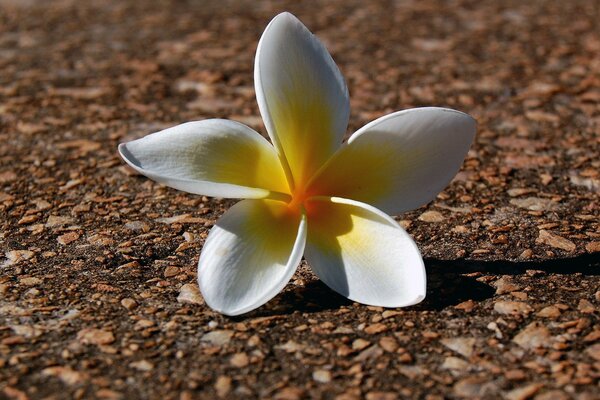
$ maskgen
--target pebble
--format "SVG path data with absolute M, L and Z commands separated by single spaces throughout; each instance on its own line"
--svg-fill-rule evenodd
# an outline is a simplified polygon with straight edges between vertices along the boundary
M 576 249 L 576 245 L 571 241 L 558 235 L 552 233 L 546 230 L 539 230 L 539 235 L 537 239 L 536 238 L 536 243 L 545 244 L 555 248 L 561 249 L 570 252 L 574 251 Z
M 69 232 L 62 235 L 58 236 L 57 240 L 59 244 L 63 245 L 67 245 L 79 239 L 80 235 L 79 233 L 75 232 Z
M 535 396 L 534 400 L 569 400 L 572 398 L 565 393 L 565 392 L 558 390 L 551 390 L 546 392 L 539 394 Z
M 511 197 L 518 197 L 527 194 L 529 194 L 537 192 L 537 190 L 530 188 L 514 188 L 507 190 L 507 194 Z
M 442 344 L 451 350 L 467 358 L 471 357 L 473 353 L 474 347 L 476 340 L 475 338 L 459 337 L 457 338 L 446 338 L 439 340 Z
M 384 350 L 388 352 L 395 352 L 398 348 L 399 347 L 397 342 L 396 339 L 390 336 L 386 336 L 388 337 L 382 337 L 379 341 L 379 346 Z
M 453 387 L 453 391 L 456 396 L 469 399 L 476 398 L 488 398 L 493 397 L 498 392 L 498 388 L 496 384 L 483 378 L 475 377 L 467 377 L 455 383 Z
M 230 364 L 235 367 L 238 368 L 242 368 L 248 366 L 249 362 L 249 359 L 246 353 L 240 352 L 242 353 L 237 353 L 232 356 L 230 360 Z
M 600 342 L 589 347 L 585 350 L 585 353 L 589 355 L 590 357 L 599 362 L 600 362 Z
M 369 346 L 371 344 L 370 342 L 360 338 L 355 340 L 354 340 L 352 344 L 352 349 L 355 350 L 362 350 Z
M 443 363 L 441 367 L 443 369 L 447 369 L 465 371 L 469 368 L 469 363 L 461 358 L 451 356 L 445 358 Z
M 138 360 L 140 361 L 135 361 L 130 363 L 129 366 L 130 367 L 139 371 L 146 372 L 150 371 L 154 369 L 154 364 L 146 360 Z
M 551 336 L 547 327 L 538 322 L 532 322 L 524 329 L 519 332 L 512 340 L 524 349 L 533 349 L 543 347 L 549 347 L 551 344 Z
M 82 383 L 89 377 L 85 373 L 73 370 L 72 368 L 63 366 L 52 366 L 54 367 L 49 367 L 42 370 L 41 373 L 44 376 L 52 376 L 57 378 L 61 380 L 64 384 L 69 385 L 77 385 Z
M 26 250 L 13 250 L 5 253 L 5 258 L 7 259 L 2 265 L 2 267 L 6 267 L 14 265 L 19 263 L 19 262 L 28 260 L 32 258 L 36 254 L 32 251 Z
M 50 215 L 47 220 L 47 221 L 45 225 L 47 227 L 53 228 L 71 224 L 74 223 L 74 219 L 71 217 L 66 216 L 62 216 Z
M 423 213 L 418 217 L 419 220 L 430 223 L 434 223 L 443 222 L 445 219 L 443 215 L 440 212 L 436 211 L 427 211 Z
M 300 400 L 304 398 L 304 390 L 298 387 L 289 386 L 281 389 L 276 393 L 274 394 L 273 399 L 276 400 Z
M 312 376 L 314 381 L 321 383 L 327 383 L 331 381 L 332 377 L 331 378 L 331 373 L 330 371 L 321 369 L 318 369 L 313 372 Z
M 224 398 L 228 395 L 231 390 L 232 381 L 230 377 L 222 375 L 217 378 L 217 379 L 214 386 L 218 397 L 223 398 Z
M 383 332 L 387 330 L 388 330 L 388 328 L 385 324 L 381 323 L 376 323 L 365 327 L 364 332 L 368 334 L 375 334 Z
M 580 312 L 587 314 L 593 313 L 596 311 L 596 307 L 589 301 L 585 299 L 580 299 L 580 300 L 577 307 Z
M 593 253 L 600 252 L 600 241 L 595 241 L 593 242 L 587 243 L 585 247 L 586 251 Z
M 134 299 L 130 298 L 125 298 L 121 300 L 120 304 L 128 310 L 132 310 L 135 309 L 138 305 L 138 304 Z
M 204 305 L 204 300 L 198 287 L 196 284 L 184 284 L 180 289 L 179 296 L 178 294 L 177 300 L 179 303 L 200 305 Z
M 550 211 L 554 210 L 558 207 L 557 203 L 556 203 L 549 199 L 534 197 L 529 197 L 524 199 L 511 199 L 509 203 L 515 205 L 520 208 L 532 211 Z
M 202 336 L 200 340 L 202 342 L 209 343 L 216 346 L 224 346 L 228 344 L 233 336 L 234 332 L 230 330 L 216 330 L 207 333 Z
M 533 383 L 523 387 L 517 388 L 505 393 L 504 398 L 508 400 L 525 400 L 531 397 L 539 391 L 544 385 L 537 383 Z
M 77 339 L 83 344 L 105 345 L 113 343 L 115 340 L 113 333 L 109 331 L 100 329 L 90 328 L 84 328 L 77 333 Z
M 554 319 L 558 318 L 561 314 L 561 310 L 557 306 L 551 305 L 553 306 L 548 306 L 539 311 L 536 315 L 540 317 Z
M 371 391 L 366 394 L 365 399 L 366 400 L 398 400 L 398 394 L 393 392 L 373 391 Z
M 521 289 L 520 288 L 520 287 L 513 282 L 511 278 L 507 277 L 502 277 L 493 284 L 496 288 L 496 294 L 500 295 L 503 294 L 513 292 Z
M 179 274 L 180 272 L 180 268 L 176 266 L 167 266 L 164 271 L 163 274 L 164 277 L 167 278 L 173 277 Z
M 39 285 L 44 282 L 43 281 L 43 280 L 37 277 L 23 277 L 19 278 L 19 283 L 25 286 L 34 286 Z
M 527 303 L 516 301 L 497 301 L 494 305 L 494 311 L 500 314 L 507 315 L 513 314 L 522 315 L 526 316 L 534 310 Z

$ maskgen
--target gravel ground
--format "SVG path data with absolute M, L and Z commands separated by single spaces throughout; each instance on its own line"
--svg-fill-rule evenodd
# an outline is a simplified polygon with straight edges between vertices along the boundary
M 600 36 L 597 24 L 600 8 L 597 1 L 280 1 L 68 1 L 0 0 L 0 399 L 210 399 L 263 398 L 286 399 L 506 398 L 511 400 L 598 399 L 600 370 L 600 229 L 599 225 L 600 157 Z M 457 178 L 433 203 L 397 218 L 415 238 L 425 257 L 429 279 L 427 300 L 415 307 L 388 310 L 351 303 L 322 285 L 304 264 L 282 294 L 257 311 L 232 319 L 206 308 L 195 284 L 197 259 L 210 226 L 234 201 L 190 195 L 160 186 L 126 168 L 116 153 L 117 144 L 187 120 L 220 117 L 235 119 L 264 132 L 253 93 L 253 57 L 262 30 L 276 13 L 291 10 L 325 42 L 347 79 L 353 104 L 349 132 L 387 112 L 422 105 L 449 106 L 472 114 L 478 121 L 478 137 Z

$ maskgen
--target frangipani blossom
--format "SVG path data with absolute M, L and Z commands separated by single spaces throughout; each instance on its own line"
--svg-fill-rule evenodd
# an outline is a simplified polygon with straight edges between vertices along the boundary
M 288 12 L 274 18 L 267 27 L 258 45 L 255 64 L 255 87 L 260 111 L 272 144 L 249 127 L 232 121 L 215 119 L 185 123 L 119 146 L 120 153 L 127 163 L 143 175 L 171 187 L 191 193 L 230 198 L 245 198 L 224 214 L 210 231 L 199 260 L 198 271 L 199 286 L 207 304 L 215 310 L 228 315 L 242 314 L 263 305 L 281 291 L 291 278 L 304 255 L 312 269 L 324 283 L 345 297 L 364 304 L 388 307 L 408 306 L 423 301 L 426 289 L 426 278 L 423 260 L 415 243 L 390 215 L 401 213 L 428 203 L 447 185 L 459 169 L 475 135 L 475 121 L 470 116 L 454 110 L 432 107 L 407 110 L 390 114 L 368 124 L 342 143 L 349 117 L 349 96 L 343 77 L 326 49 L 302 23 Z

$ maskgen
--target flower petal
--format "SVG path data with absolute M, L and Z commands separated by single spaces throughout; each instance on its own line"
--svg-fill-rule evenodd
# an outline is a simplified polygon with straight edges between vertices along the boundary
M 364 304 L 388 307 L 399 307 L 413 305 L 425 299 L 426 279 L 424 265 L 417 246 L 406 232 L 390 217 L 371 206 L 351 200 L 336 198 L 318 197 L 310 199 L 307 203 L 308 227 L 308 237 L 305 252 L 305 256 L 313 271 L 331 288 L 350 299 Z
M 267 200 L 243 200 L 229 209 L 211 230 L 203 248 L 198 265 L 198 274 L 199 286 L 207 304 L 212 308 L 226 315 L 238 315 L 252 310 L 262 305 L 279 293 L 291 278 L 301 260 L 306 240 L 306 219 L 304 215 L 291 212 L 285 203 Z
M 445 188 L 458 171 L 474 138 L 476 127 L 476 121 L 467 114 L 449 109 L 429 107 L 406 110 L 388 115 L 371 122 L 351 136 L 348 142 L 319 173 L 310 186 L 309 193 L 349 198 L 370 204 L 392 215 L 414 209 L 431 201 L 439 192 Z
M 296 187 L 302 185 L 338 149 L 347 127 L 349 112 L 348 91 L 342 75 L 324 45 L 295 17 L 289 13 L 282 13 L 275 17 L 266 28 L 259 43 L 255 63 L 255 84 L 258 103 L 269 134 L 280 155 L 291 170 Z
M 181 124 L 130 142 L 121 144 L 118 149 L 122 157 L 129 165 L 142 174 L 156 181 L 177 189 L 192 193 L 211 196 L 240 198 L 261 198 L 269 196 L 271 192 L 289 192 L 285 175 L 274 148 L 265 139 L 252 129 L 242 124 L 226 120 L 211 119 Z

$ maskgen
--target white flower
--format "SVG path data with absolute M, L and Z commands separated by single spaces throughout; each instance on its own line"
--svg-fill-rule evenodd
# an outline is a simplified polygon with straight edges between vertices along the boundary
M 349 116 L 348 91 L 341 73 L 326 49 L 299 20 L 288 12 L 274 18 L 267 27 L 259 43 L 255 63 L 255 87 L 260 110 L 273 145 L 249 127 L 232 121 L 215 119 L 185 123 L 119 146 L 120 154 L 130 166 L 153 180 L 183 191 L 212 196 L 245 199 L 228 210 L 212 229 L 204 245 L 198 267 L 199 285 L 206 302 L 211 308 L 228 315 L 238 315 L 257 308 L 278 294 L 291 278 L 304 255 L 312 269 L 324 283 L 347 298 L 365 304 L 389 307 L 411 306 L 424 299 L 426 288 L 425 268 L 417 246 L 405 231 L 388 215 L 407 211 L 428 203 L 447 185 L 458 170 L 475 135 L 475 120 L 469 116 L 454 110 L 430 107 L 407 110 L 387 115 L 368 124 L 342 143 Z

